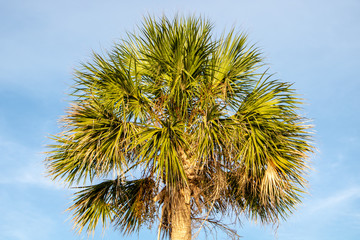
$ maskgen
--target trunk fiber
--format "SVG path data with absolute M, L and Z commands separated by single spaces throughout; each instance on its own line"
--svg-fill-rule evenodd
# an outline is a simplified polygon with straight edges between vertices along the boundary
M 172 212 L 171 231 L 171 240 L 191 240 L 191 220 L 190 197 L 190 191 L 188 190 L 183 190 L 185 191 L 181 191 L 179 198 L 174 207 Z

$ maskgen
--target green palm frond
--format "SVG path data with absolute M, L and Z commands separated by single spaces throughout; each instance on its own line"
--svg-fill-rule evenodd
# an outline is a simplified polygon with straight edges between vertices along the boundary
M 58 143 L 50 146 L 54 150 L 50 152 L 51 156 L 47 159 L 49 167 L 49 173 L 55 178 L 63 178 L 69 184 L 77 183 L 81 180 L 85 181 L 89 177 L 91 181 L 96 177 L 106 176 L 114 169 L 123 170 L 133 153 L 130 149 L 129 145 L 133 141 L 133 137 L 142 128 L 135 123 L 126 122 L 116 115 L 110 106 L 106 106 L 94 100 L 87 100 L 71 107 L 67 115 L 63 120 L 66 125 L 67 129 L 62 135 L 52 137 Z
M 249 215 L 254 219 L 258 217 L 265 222 L 277 222 L 279 217 L 285 218 L 290 211 L 300 202 L 300 197 L 304 192 L 301 188 L 307 184 L 303 176 L 308 169 L 306 159 L 312 148 L 310 140 L 309 125 L 304 124 L 305 120 L 297 115 L 296 108 L 300 100 L 296 98 L 290 85 L 267 79 L 259 83 L 243 102 L 236 115 L 236 120 L 240 122 L 242 127 L 239 142 L 239 151 L 238 158 L 241 163 L 238 172 L 234 171 L 230 174 L 232 179 L 230 186 L 236 189 L 234 193 L 248 211 Z
M 80 233 L 85 226 L 86 226 L 88 232 L 90 233 L 94 231 L 99 220 L 101 220 L 104 227 L 110 222 L 116 227 L 125 233 L 130 233 L 138 229 L 145 222 L 150 223 L 154 221 L 155 213 L 155 203 L 152 201 L 155 196 L 154 188 L 155 182 L 151 179 L 148 178 L 123 182 L 119 177 L 118 179 L 105 181 L 99 184 L 79 188 L 83 190 L 81 190 L 75 194 L 74 204 L 68 210 L 74 210 L 74 217 L 75 227 Z

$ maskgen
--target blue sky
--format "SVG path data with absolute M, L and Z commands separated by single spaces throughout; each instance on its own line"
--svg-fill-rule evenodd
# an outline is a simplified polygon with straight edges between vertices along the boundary
M 67 106 L 69 88 L 72 84 L 72 71 L 80 62 L 89 59 L 92 50 L 99 52 L 111 47 L 112 43 L 125 36 L 126 31 L 133 31 L 141 22 L 142 16 L 148 13 L 159 16 L 164 13 L 170 16 L 178 12 L 182 14 L 200 14 L 213 20 L 217 34 L 233 26 L 248 33 L 250 40 L 262 49 L 265 57 L 276 77 L 294 84 L 299 93 L 306 99 L 304 114 L 313 120 L 316 132 L 315 139 L 318 150 L 311 160 L 313 169 L 309 174 L 309 194 L 304 199 L 303 203 L 286 222 L 282 222 L 276 233 L 270 226 L 264 227 L 244 220 L 243 226 L 236 229 L 245 239 L 282 240 L 360 239 L 360 161 L 358 152 L 360 148 L 360 93 L 359 71 L 360 67 L 360 0 L 325 1 L 321 0 L 296 0 L 210 1 L 164 1 L 68 0 L 58 1 L 40 0 L 24 1 L 14 0 L 10 1 L 0 0 L 0 240 L 88 239 L 86 235 L 77 235 L 73 232 L 69 213 L 64 211 L 71 203 L 71 191 L 45 178 L 43 162 L 45 147 L 49 142 L 47 136 L 59 132 L 58 121 Z M 103 234 L 99 230 L 92 239 L 124 239 L 120 233 L 109 229 Z M 145 229 L 139 233 L 125 239 L 155 239 L 155 231 Z M 218 239 L 227 239 L 220 234 Z

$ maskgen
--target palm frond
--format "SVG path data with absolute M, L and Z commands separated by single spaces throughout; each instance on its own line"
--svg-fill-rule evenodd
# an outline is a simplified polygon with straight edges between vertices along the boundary
M 104 228 L 111 223 L 125 233 L 131 233 L 138 230 L 141 225 L 145 222 L 153 222 L 155 217 L 155 204 L 153 200 L 156 194 L 156 190 L 155 183 L 152 179 L 148 178 L 124 182 L 120 177 L 115 180 L 109 180 L 98 184 L 79 188 L 83 189 L 75 194 L 74 204 L 67 210 L 74 211 L 74 221 L 76 230 L 81 232 L 85 226 L 88 233 L 94 232 L 99 220 L 101 220 Z
M 296 111 L 300 101 L 294 93 L 289 84 L 266 80 L 259 83 L 243 102 L 235 116 L 242 127 L 239 133 L 239 153 L 237 158 L 240 164 L 239 169 L 230 174 L 237 179 L 229 185 L 237 189 L 235 194 L 253 219 L 260 217 L 261 221 L 268 222 L 277 222 L 279 217 L 285 218 L 300 201 L 300 197 L 305 192 L 301 189 L 307 184 L 304 176 L 308 168 L 306 160 L 308 154 L 312 152 L 309 129 L 309 125 L 304 124 L 304 119 L 298 116 Z
M 111 107 L 102 104 L 94 100 L 87 100 L 71 107 L 67 115 L 63 120 L 66 125 L 66 130 L 62 135 L 52 137 L 57 143 L 49 146 L 53 150 L 49 152 L 50 156 L 46 160 L 50 173 L 54 179 L 60 178 L 65 180 L 68 184 L 79 183 L 81 179 L 85 182 L 89 178 L 91 182 L 95 177 L 101 177 L 106 176 L 114 169 L 123 170 L 132 159 L 132 155 L 135 151 L 131 151 L 129 146 L 133 140 L 133 136 L 141 129 L 136 123 L 126 122 L 120 119 Z

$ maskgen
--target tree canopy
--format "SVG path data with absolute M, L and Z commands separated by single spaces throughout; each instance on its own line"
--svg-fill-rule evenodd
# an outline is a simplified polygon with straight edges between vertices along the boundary
M 74 99 L 63 120 L 64 131 L 54 136 L 46 161 L 49 173 L 53 179 L 60 179 L 70 186 L 78 187 L 72 207 L 75 226 L 80 231 L 85 227 L 89 232 L 93 231 L 100 220 L 104 226 L 110 223 L 124 233 L 132 233 L 144 225 L 158 225 L 159 236 L 175 239 L 190 239 L 196 222 L 213 224 L 235 233 L 220 222 L 221 217 L 234 213 L 234 217 L 244 217 L 264 223 L 277 223 L 288 216 L 299 202 L 305 190 L 306 182 L 307 160 L 313 149 L 307 119 L 298 114 L 302 101 L 295 92 L 290 83 L 280 81 L 263 71 L 264 62 L 260 52 L 255 46 L 249 44 L 246 35 L 232 30 L 217 37 L 210 22 L 204 18 L 192 17 L 157 18 L 147 17 L 137 32 L 129 33 L 127 38 L 115 44 L 112 50 L 102 55 L 94 52 L 92 60 L 84 64 L 76 70 L 72 95 Z

